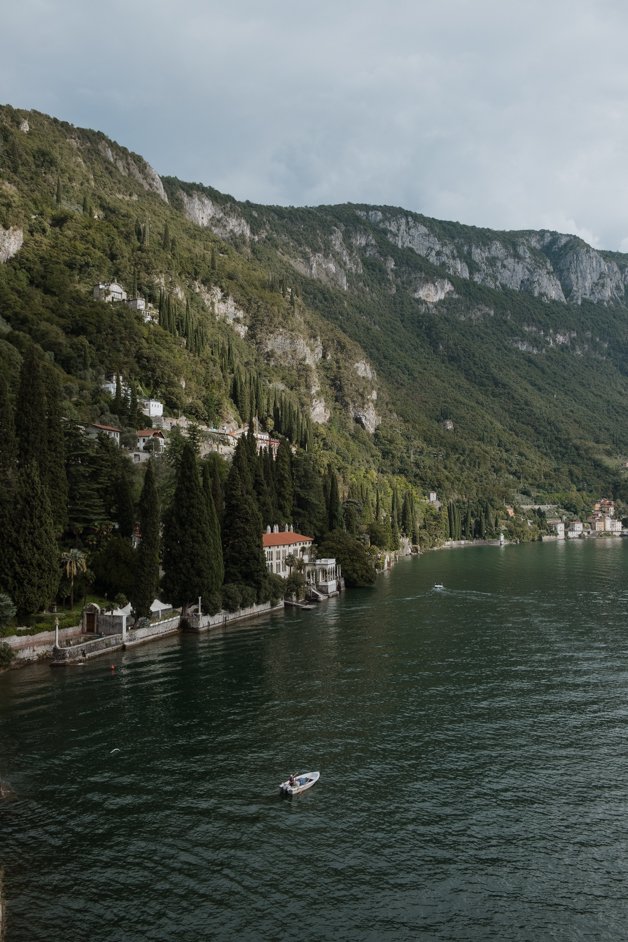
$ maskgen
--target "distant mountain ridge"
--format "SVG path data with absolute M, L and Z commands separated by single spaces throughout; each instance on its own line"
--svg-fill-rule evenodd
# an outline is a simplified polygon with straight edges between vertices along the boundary
M 7 282 L 0 300 L 0 315 L 15 334 L 26 333 L 56 353 L 65 370 L 86 385 L 119 366 L 136 375 L 145 393 L 161 395 L 170 409 L 185 409 L 208 421 L 238 419 L 231 370 L 255 371 L 269 388 L 287 391 L 312 420 L 321 457 L 345 468 L 382 469 L 424 488 L 460 497 L 489 493 L 511 501 L 520 492 L 532 494 L 579 491 L 623 493 L 628 446 L 625 404 L 628 391 L 628 255 L 595 250 L 577 237 L 546 231 L 501 232 L 431 219 L 400 208 L 351 204 L 310 208 L 263 206 L 236 200 L 206 185 L 158 176 L 146 161 L 95 131 L 79 129 L 45 115 L 0 107 L 0 278 Z M 90 316 L 84 322 L 86 342 L 99 352 L 89 369 L 72 366 L 79 356 L 64 356 L 62 334 L 73 336 L 53 285 L 62 283 L 78 307 L 95 282 L 112 278 L 135 287 L 157 305 L 166 294 L 179 311 L 178 346 L 161 331 L 133 325 L 135 340 L 108 347 L 100 342 Z M 202 355 L 182 348 L 183 308 L 202 336 Z M 218 351 L 227 344 L 238 365 L 225 368 Z M 36 302 L 43 310 L 38 320 L 26 311 Z M 149 353 L 133 352 L 133 342 Z

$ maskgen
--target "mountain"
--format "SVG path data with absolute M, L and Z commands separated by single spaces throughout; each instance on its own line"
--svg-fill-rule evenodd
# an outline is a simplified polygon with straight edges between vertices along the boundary
M 522 498 L 567 500 L 584 493 L 624 497 L 627 452 L 628 255 L 595 250 L 576 237 L 547 231 L 500 232 L 430 219 L 400 208 L 351 204 L 310 208 L 264 206 L 238 201 L 207 186 L 158 175 L 145 160 L 97 132 L 80 129 L 46 115 L 0 107 L 0 363 L 13 375 L 29 337 L 49 353 L 63 374 L 67 411 L 90 422 L 107 411 L 101 381 L 117 372 L 136 383 L 142 393 L 162 399 L 169 410 L 211 425 L 238 426 L 252 410 L 275 430 L 280 411 L 285 425 L 348 482 L 382 473 L 403 478 L 423 493 L 434 490 L 444 499 L 510 501 Z M 93 285 L 114 280 L 153 305 L 158 324 L 123 306 L 92 301 Z

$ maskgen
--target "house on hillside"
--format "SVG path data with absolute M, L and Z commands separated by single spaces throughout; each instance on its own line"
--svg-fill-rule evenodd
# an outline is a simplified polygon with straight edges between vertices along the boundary
M 117 381 L 119 379 L 121 395 L 126 399 L 130 398 L 131 390 L 127 383 L 123 381 L 122 377 L 107 378 L 103 383 L 101 388 L 109 394 L 113 398 L 115 398 L 117 387 Z
M 100 435 L 104 435 L 114 441 L 118 445 L 120 445 L 120 439 L 121 429 L 109 425 L 98 423 L 94 423 L 86 427 L 86 434 L 92 438 L 96 438 Z
M 162 402 L 157 400 L 148 398 L 149 399 L 144 398 L 139 400 L 140 407 L 143 414 L 152 419 L 157 418 L 162 418 L 164 406 Z
M 164 434 L 160 429 L 150 428 L 145 429 L 141 429 L 136 432 L 137 440 L 137 450 L 155 455 L 162 455 L 165 449 L 166 443 Z
M 93 289 L 93 299 L 107 303 L 123 302 L 127 300 L 127 293 L 120 284 L 113 282 L 109 283 L 98 283 Z
M 144 298 L 138 297 L 128 298 L 126 302 L 128 307 L 140 313 L 144 313 L 146 309 L 146 302 Z

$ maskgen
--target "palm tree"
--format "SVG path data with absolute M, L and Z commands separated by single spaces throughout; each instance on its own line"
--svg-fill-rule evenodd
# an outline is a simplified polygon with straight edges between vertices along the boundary
M 70 581 L 70 609 L 73 609 L 74 599 L 74 581 L 77 575 L 85 573 L 87 569 L 87 557 L 85 553 L 75 548 L 62 552 L 61 560 L 64 567 L 66 576 Z

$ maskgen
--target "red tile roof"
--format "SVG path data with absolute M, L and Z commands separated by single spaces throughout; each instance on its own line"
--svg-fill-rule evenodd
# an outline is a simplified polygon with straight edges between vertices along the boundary
M 292 532 L 280 531 L 282 532 L 263 533 L 263 544 L 264 548 L 282 546 L 287 546 L 305 542 L 309 543 L 313 543 L 313 537 L 307 536 Z

